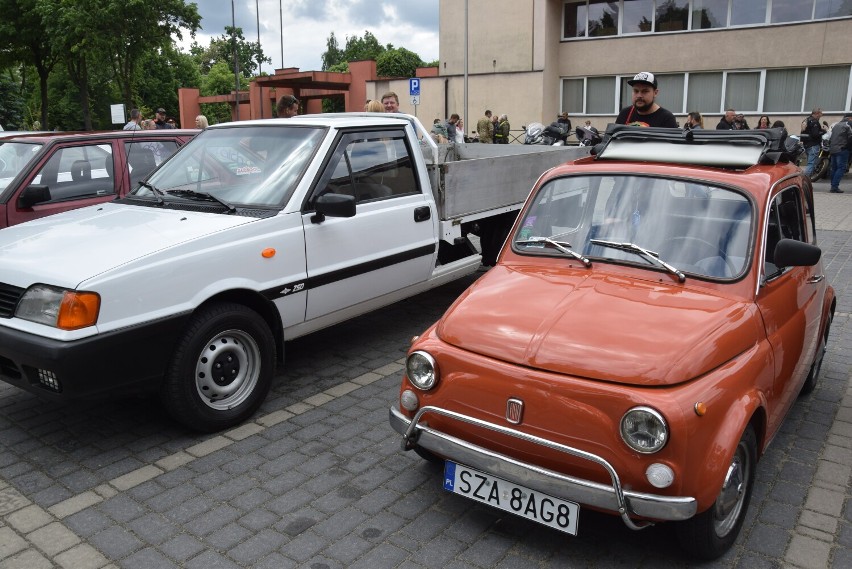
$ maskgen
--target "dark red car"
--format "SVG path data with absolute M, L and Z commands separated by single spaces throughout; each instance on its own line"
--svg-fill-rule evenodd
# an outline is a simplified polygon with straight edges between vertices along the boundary
M 108 201 L 125 195 L 155 168 L 200 131 L 199 130 L 168 130 L 22 134 L 0 138 L 0 228 L 17 224 L 63 211 Z

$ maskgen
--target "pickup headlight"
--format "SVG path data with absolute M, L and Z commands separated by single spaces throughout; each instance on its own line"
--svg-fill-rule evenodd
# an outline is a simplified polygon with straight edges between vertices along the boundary
M 408 356 L 406 363 L 406 370 L 408 379 L 418 388 L 425 391 L 431 389 L 437 383 L 438 377 L 438 371 L 436 363 L 433 357 L 428 353 L 421 351 L 415 351 Z
M 65 330 L 73 330 L 90 326 L 96 323 L 101 299 L 97 293 L 68 290 L 41 284 L 30 287 L 22 296 L 16 309 L 15 316 L 22 319 L 39 323 Z
M 649 407 L 640 406 L 631 409 L 622 417 L 620 425 L 621 437 L 628 446 L 639 453 L 648 454 L 657 452 L 664 447 L 668 439 L 668 426 L 660 413 Z

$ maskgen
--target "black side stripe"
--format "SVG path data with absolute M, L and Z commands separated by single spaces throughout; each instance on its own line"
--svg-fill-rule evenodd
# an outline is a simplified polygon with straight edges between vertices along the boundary
M 434 254 L 437 244 L 430 244 L 424 246 L 370 261 L 347 267 L 331 272 L 311 277 L 305 280 L 297 281 L 280 285 L 261 292 L 267 299 L 272 300 L 296 293 L 326 285 L 388 267 L 407 261 Z

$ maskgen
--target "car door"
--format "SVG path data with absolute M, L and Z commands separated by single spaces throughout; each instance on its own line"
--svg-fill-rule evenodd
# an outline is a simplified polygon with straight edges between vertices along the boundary
M 100 140 L 84 144 L 63 144 L 54 146 L 25 180 L 9 202 L 9 224 L 11 225 L 65 211 L 112 200 L 116 197 L 118 186 L 115 175 L 115 160 L 112 142 Z M 45 186 L 50 194 L 49 199 L 27 206 L 17 199 L 28 186 Z
M 343 133 L 303 209 L 303 225 L 305 234 L 308 282 L 306 321 L 389 294 L 424 281 L 430 276 L 436 255 L 437 221 L 432 213 L 431 201 L 419 184 L 403 128 L 395 130 Z M 356 201 L 356 214 L 351 217 L 327 217 L 320 219 L 314 216 L 313 204 L 317 197 L 327 192 L 348 196 Z
M 775 387 L 769 417 L 773 430 L 778 425 L 797 396 L 812 362 L 818 345 L 822 305 L 827 285 L 821 262 L 809 267 L 777 267 L 773 262 L 774 247 L 780 239 L 785 238 L 814 243 L 816 237 L 806 231 L 805 214 L 805 204 L 801 188 L 794 185 L 774 194 L 769 205 L 765 226 L 763 282 L 758 293 L 757 301 L 774 355 L 775 363 Z

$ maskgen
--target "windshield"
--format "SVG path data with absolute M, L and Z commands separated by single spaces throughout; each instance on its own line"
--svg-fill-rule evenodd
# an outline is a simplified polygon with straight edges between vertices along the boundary
M 21 172 L 27 165 L 39 152 L 43 144 L 11 142 L 0 143 L 0 190 L 5 189 L 15 176 Z
M 700 277 L 730 279 L 740 276 L 747 266 L 752 232 L 752 204 L 745 196 L 732 190 L 695 181 L 641 176 L 600 175 L 565 177 L 549 181 L 536 194 L 513 239 L 513 250 L 523 254 L 565 256 L 557 247 L 547 246 L 546 237 L 592 261 L 611 261 L 635 263 L 661 270 L 678 271 Z
M 200 134 L 151 175 L 147 185 L 138 187 L 132 194 L 159 199 L 150 185 L 163 193 L 165 198 L 188 199 L 199 194 L 208 194 L 214 198 L 234 205 L 269 207 L 282 205 L 301 178 L 325 132 L 324 128 L 286 126 L 282 120 L 280 125 L 223 128 L 207 130 Z

